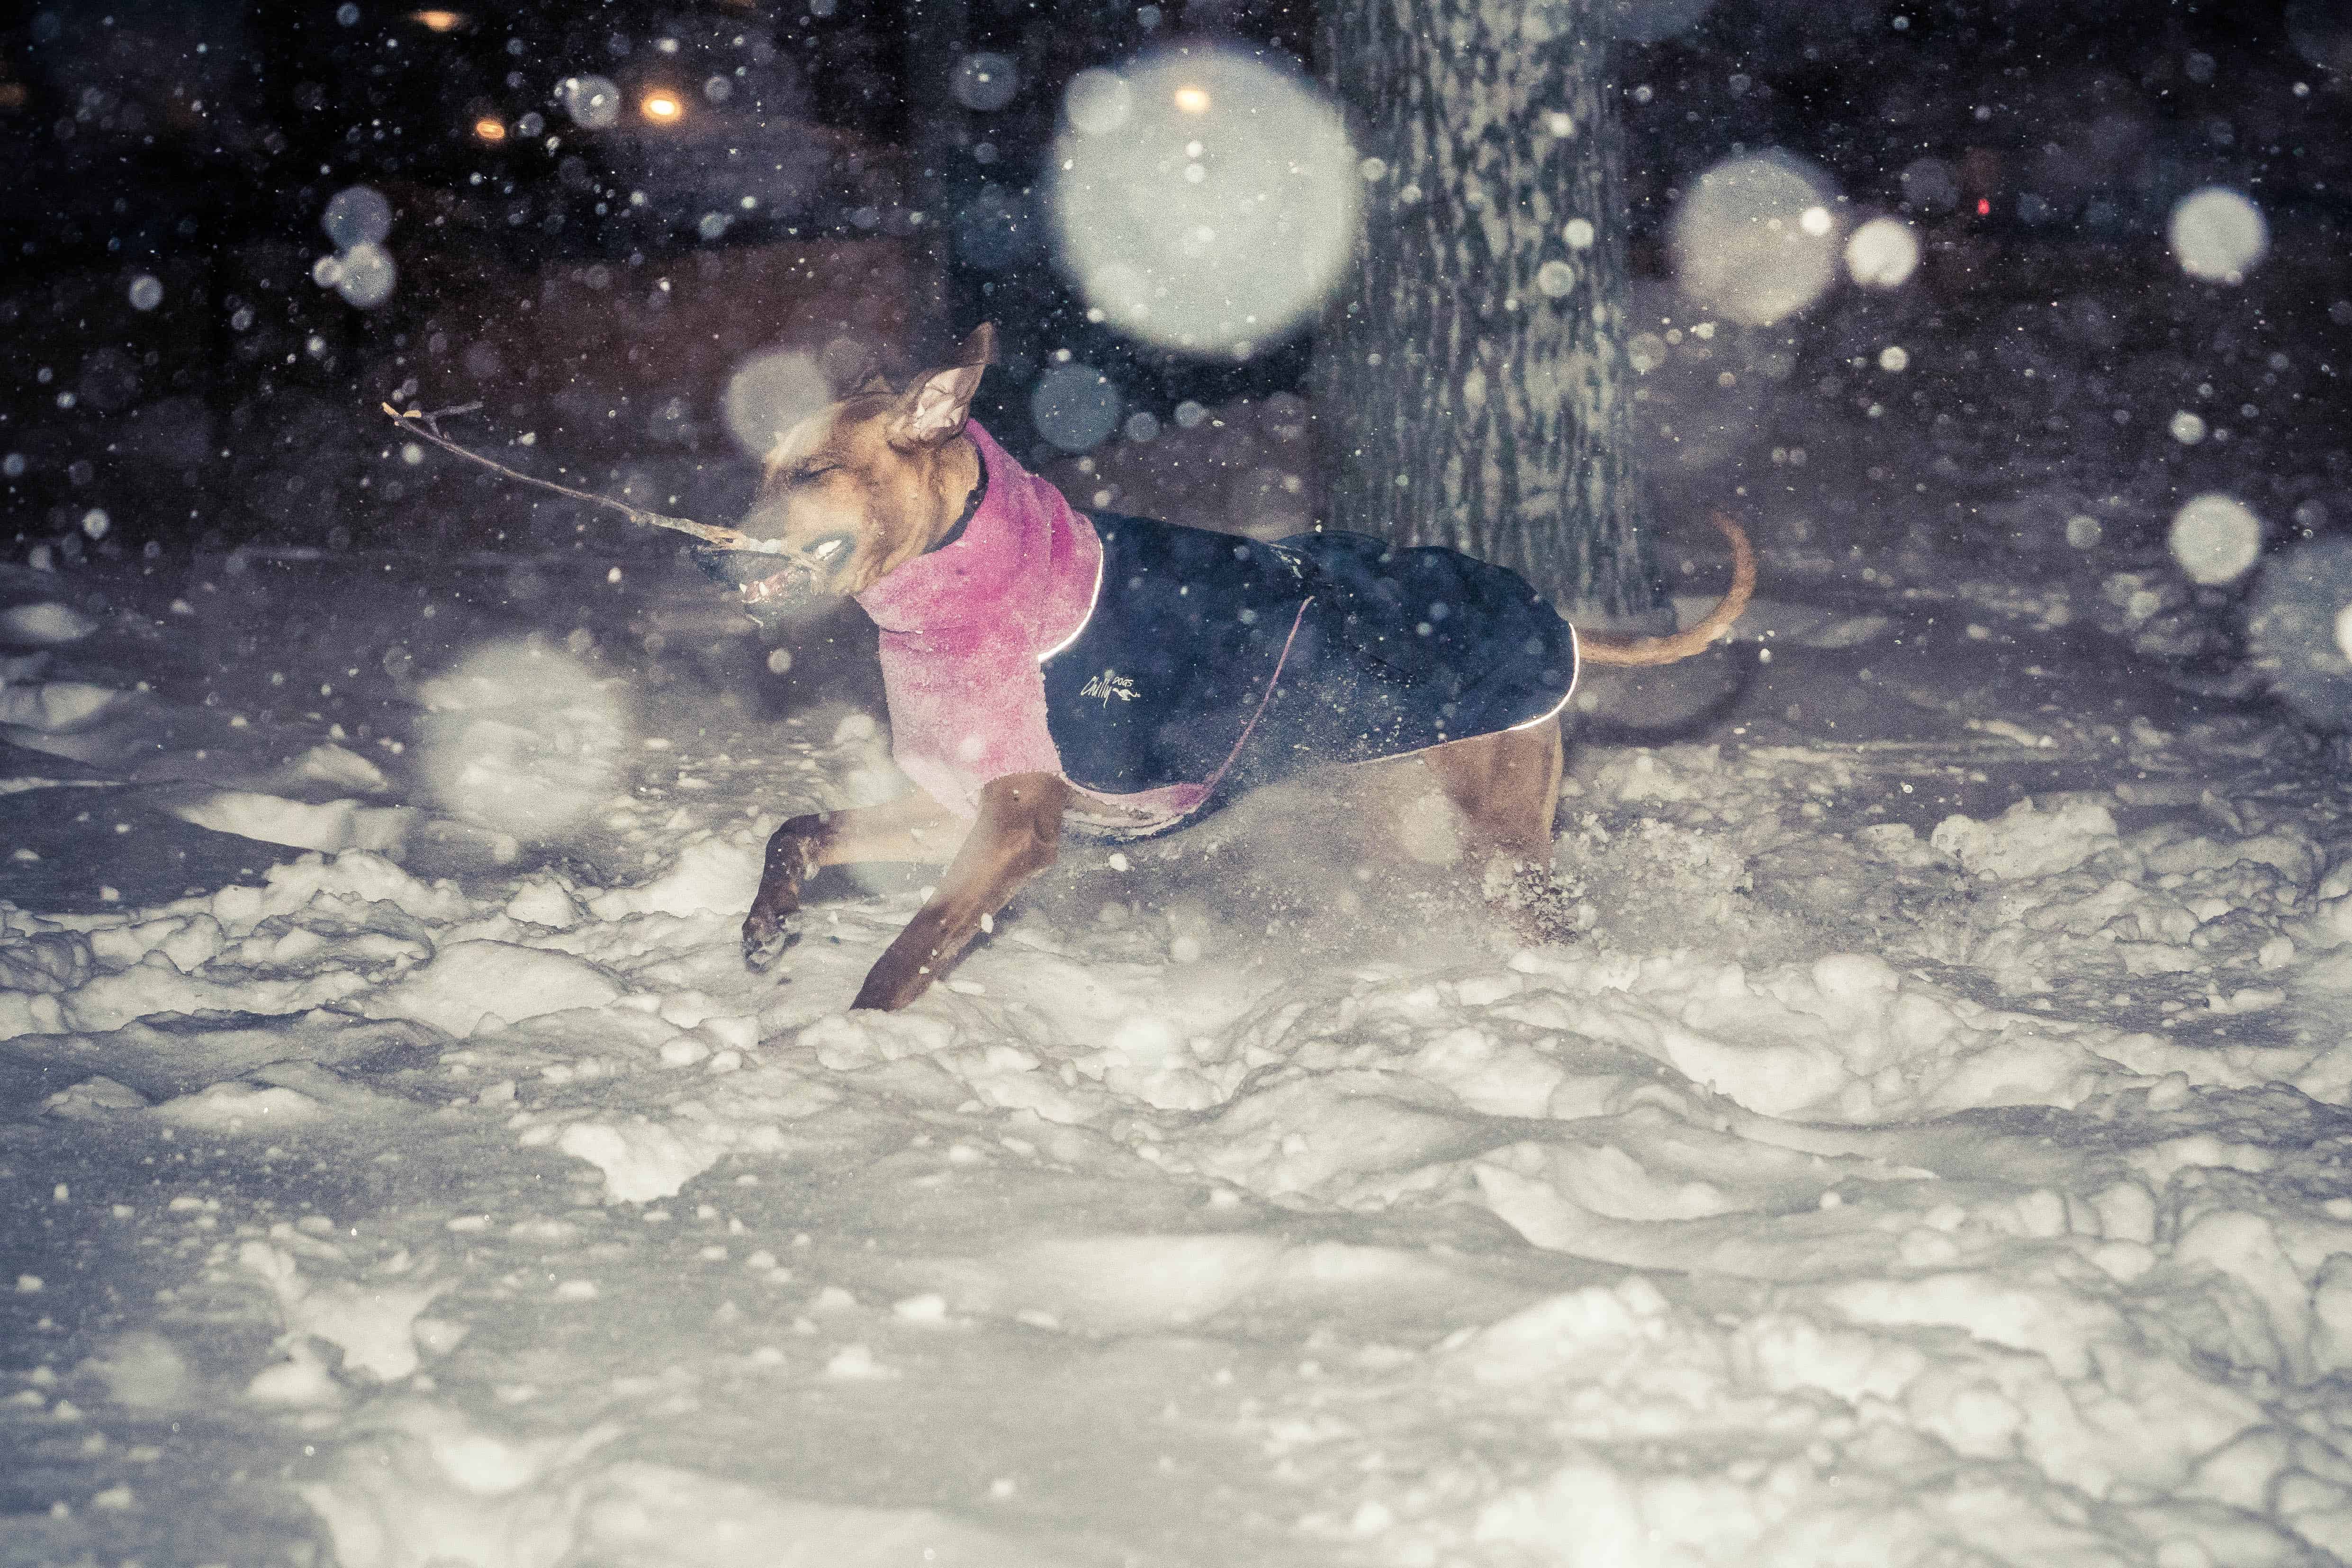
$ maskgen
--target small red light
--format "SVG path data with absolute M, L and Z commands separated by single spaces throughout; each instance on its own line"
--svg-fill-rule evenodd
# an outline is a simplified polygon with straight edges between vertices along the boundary
M 1976 211 L 1978 216 L 1989 216 L 1990 209 L 1990 204 L 1988 198 L 1979 198 L 1976 205 Z

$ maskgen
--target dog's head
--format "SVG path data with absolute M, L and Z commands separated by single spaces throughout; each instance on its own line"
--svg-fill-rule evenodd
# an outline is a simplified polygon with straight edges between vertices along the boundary
M 950 365 L 926 373 L 903 393 L 873 384 L 811 416 L 783 433 L 768 458 L 757 500 L 742 524 L 744 533 L 782 544 L 792 564 L 744 590 L 748 598 L 788 602 L 821 595 L 856 595 L 934 545 L 953 526 L 979 474 L 977 452 L 963 436 L 971 402 L 994 353 L 993 327 L 984 322 L 965 340 Z

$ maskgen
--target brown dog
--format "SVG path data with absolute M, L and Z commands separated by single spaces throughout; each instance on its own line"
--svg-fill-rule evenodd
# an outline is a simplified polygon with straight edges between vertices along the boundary
M 1067 814 L 1113 832 L 1149 833 L 1210 804 L 1211 784 L 1120 794 L 1073 784 L 1045 732 L 1037 671 L 1094 621 L 1109 535 L 1004 456 L 966 416 L 994 344 L 985 324 L 963 345 L 955 364 L 923 376 L 909 392 L 863 391 L 803 421 L 781 438 L 744 532 L 782 545 L 785 568 L 742 587 L 751 603 L 824 594 L 857 595 L 884 628 L 884 671 L 901 760 L 919 787 L 887 804 L 792 817 L 769 840 L 761 884 L 741 932 L 747 963 L 764 968 L 800 928 L 802 888 L 819 866 L 872 861 L 948 863 L 936 891 L 869 972 L 853 1005 L 894 1010 L 914 1000 L 1029 879 L 1054 863 Z M 1469 849 L 1549 873 L 1564 757 L 1558 715 L 1567 686 L 1555 683 L 1530 717 L 1412 749 L 1464 818 Z M 1577 658 L 1605 665 L 1656 665 L 1691 657 L 1728 629 L 1754 589 L 1755 558 L 1737 523 L 1716 517 L 1734 549 L 1734 583 L 1724 599 L 1702 622 L 1674 637 L 1632 639 L 1567 634 L 1569 681 Z M 1228 764 L 1268 710 L 1307 616 L 1302 604 L 1286 642 L 1262 633 L 1253 647 L 1281 651 L 1231 712 L 1245 716 Z M 1074 694 L 1107 725 L 1129 713 L 1137 682 L 1108 666 Z M 1287 550 L 1179 530 L 1238 559 L 1255 549 L 1271 577 L 1298 570 Z M 998 718 L 982 677 L 998 669 L 1018 688 Z M 910 756 L 908 732 L 943 726 L 952 742 Z M 1505 576 L 1449 552 L 1424 552 L 1440 567 Z M 1086 595 L 1087 551 L 1094 550 L 1093 596 Z M 1246 591 L 1273 592 L 1255 577 Z

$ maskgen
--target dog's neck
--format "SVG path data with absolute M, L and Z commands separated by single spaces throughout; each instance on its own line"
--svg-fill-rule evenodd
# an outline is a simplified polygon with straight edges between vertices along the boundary
M 978 494 L 984 489 L 986 475 L 977 445 L 968 433 L 957 435 L 940 453 L 919 553 L 927 553 L 945 546 L 962 531 L 976 509 Z
M 961 539 L 987 496 L 989 476 L 984 462 L 981 461 L 976 445 L 968 435 L 957 437 L 955 444 L 961 451 L 949 454 L 950 458 L 968 458 L 971 476 L 967 485 L 956 473 L 950 473 L 944 493 L 951 499 L 962 484 L 964 497 L 942 532 L 939 531 L 922 553 L 930 553 L 954 543 Z

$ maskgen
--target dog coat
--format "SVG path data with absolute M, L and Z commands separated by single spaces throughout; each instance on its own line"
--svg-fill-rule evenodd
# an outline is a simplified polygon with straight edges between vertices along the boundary
M 970 423 L 984 469 L 985 494 L 959 537 L 897 569 L 857 597 L 877 626 L 895 760 L 913 781 L 954 812 L 971 816 L 987 781 L 1018 772 L 1055 773 L 1080 792 L 1069 808 L 1076 824 L 1117 837 L 1165 832 L 1221 795 L 1328 763 L 1371 761 L 1549 719 L 1564 706 L 1578 672 L 1574 630 L 1516 574 L 1449 550 L 1393 547 L 1361 534 L 1315 531 L 1272 543 L 1114 514 L 1083 514 Z

